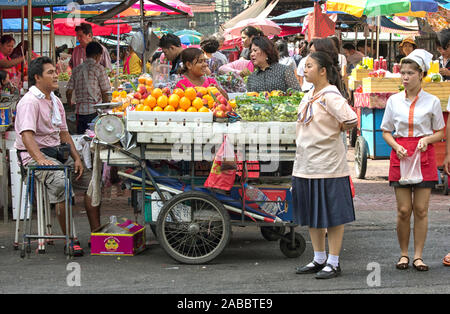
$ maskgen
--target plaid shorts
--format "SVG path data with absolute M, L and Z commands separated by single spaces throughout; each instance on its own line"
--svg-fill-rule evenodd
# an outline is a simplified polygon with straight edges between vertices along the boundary
M 35 170 L 35 178 L 41 182 L 43 182 L 47 190 L 49 201 L 51 204 L 65 202 L 65 190 L 64 171 L 43 171 Z M 90 182 L 91 172 L 87 171 L 86 167 L 84 165 L 84 170 L 82 175 L 79 180 L 85 182 Z M 70 173 L 70 177 L 73 178 L 77 176 L 74 173 L 74 161 L 70 156 L 64 165 L 68 165 L 72 167 L 72 169 Z M 46 159 L 50 160 L 58 165 L 63 165 L 60 161 L 45 155 Z M 38 164 L 33 158 L 26 166 L 37 166 Z M 72 188 L 71 197 L 75 195 Z M 73 180 L 72 185 L 77 181 Z

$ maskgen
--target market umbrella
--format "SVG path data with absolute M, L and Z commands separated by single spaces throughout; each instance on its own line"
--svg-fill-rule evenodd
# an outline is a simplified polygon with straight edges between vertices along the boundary
M 359 17 L 363 15 L 370 16 L 378 16 L 391 15 L 399 13 L 416 12 L 420 11 L 431 12 L 437 12 L 438 6 L 435 0 L 328 0 L 326 3 L 327 7 L 327 11 L 340 12 L 347 13 Z
M 164 0 L 164 3 L 175 8 L 185 12 L 187 13 L 191 16 L 193 16 L 193 14 L 192 10 L 190 6 L 178 0 Z M 165 12 L 169 14 L 177 14 L 179 13 L 175 13 L 169 9 L 156 4 L 148 0 L 144 0 L 144 8 L 142 8 L 146 11 L 152 11 Z M 141 9 L 139 1 L 133 5 L 132 4 L 131 8 L 136 9 Z
M 94 36 L 108 36 L 113 34 L 116 35 L 118 34 L 118 26 L 111 23 L 115 23 L 118 21 L 106 21 L 104 27 L 93 23 L 86 22 L 83 18 L 74 19 L 64 18 L 54 20 L 54 31 L 55 35 L 72 36 L 76 36 L 75 27 L 82 23 L 87 23 L 91 25 Z M 125 24 L 120 24 L 120 34 L 129 33 L 132 29 L 131 25 Z M 48 23 L 47 27 L 51 26 Z
M 191 35 L 200 36 L 200 37 L 204 35 L 199 32 L 194 30 L 182 29 L 184 30 L 180 30 L 173 33 L 177 36 L 186 35 Z
M 185 34 L 185 35 L 178 36 L 180 39 L 182 44 L 187 46 L 194 45 L 199 45 L 201 41 L 201 37 L 196 35 Z
M 274 22 L 268 19 L 254 18 L 243 20 L 239 22 L 233 27 L 225 30 L 224 36 L 240 36 L 241 30 L 248 26 L 253 26 L 259 29 L 267 36 L 272 36 L 277 35 L 281 32 L 281 28 Z
M 10 19 L 3 19 L 2 22 L 3 31 L 6 32 L 21 32 L 22 28 L 22 19 L 20 18 L 12 18 Z M 33 22 L 33 28 L 36 32 L 41 30 L 41 24 L 37 23 L 38 22 Z M 50 28 L 43 26 L 43 30 L 45 31 L 49 31 L 51 29 Z M 27 18 L 25 18 L 24 21 L 24 25 L 28 24 Z

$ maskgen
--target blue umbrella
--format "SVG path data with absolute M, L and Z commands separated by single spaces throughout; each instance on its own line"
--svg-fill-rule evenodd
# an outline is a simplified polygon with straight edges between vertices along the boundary
M 187 35 L 203 36 L 203 34 L 202 34 L 197 31 L 193 30 L 183 29 L 184 30 L 176 31 L 174 34 L 178 36 Z
M 3 19 L 2 21 L 3 27 L 3 31 L 6 32 L 21 32 L 22 28 L 22 19 L 20 18 L 14 18 L 10 19 Z M 36 32 L 41 30 L 41 24 L 37 23 L 38 22 L 33 22 L 33 28 Z M 47 27 L 42 25 L 42 29 L 45 31 L 49 31 L 51 29 Z M 25 18 L 24 21 L 25 29 L 27 29 L 27 18 Z
M 201 37 L 200 36 L 192 35 L 186 34 L 188 35 L 184 35 L 178 36 L 180 39 L 182 44 L 187 45 L 199 45 L 201 41 Z

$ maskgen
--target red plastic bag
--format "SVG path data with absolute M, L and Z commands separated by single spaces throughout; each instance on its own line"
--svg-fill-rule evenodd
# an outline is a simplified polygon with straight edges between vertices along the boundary
M 226 136 L 224 136 L 224 140 L 219 150 L 216 155 L 213 163 L 211 169 L 210 173 L 207 179 L 204 184 L 205 187 L 210 188 L 214 188 L 223 190 L 228 191 L 233 187 L 235 181 L 236 173 L 236 160 L 233 145 L 228 141 Z

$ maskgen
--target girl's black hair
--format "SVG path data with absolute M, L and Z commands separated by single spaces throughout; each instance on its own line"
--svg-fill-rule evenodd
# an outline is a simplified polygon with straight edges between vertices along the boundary
M 200 46 L 204 52 L 205 51 L 207 53 L 215 53 L 218 49 L 220 44 L 218 40 L 214 38 L 208 38 L 201 41 Z
M 345 89 L 342 78 L 339 71 L 338 67 L 334 64 L 332 59 L 328 53 L 321 51 L 317 51 L 309 55 L 318 63 L 320 68 L 325 68 L 327 73 L 327 78 L 329 83 L 336 86 L 342 95 L 345 95 Z
M 15 42 L 15 40 L 13 36 L 8 34 L 6 35 L 1 36 L 0 40 L 0 44 L 5 44 L 10 42 L 13 41 Z
M 183 64 L 183 68 L 181 69 L 181 73 L 186 73 L 188 70 L 186 65 L 188 61 L 189 62 L 193 64 L 195 64 L 200 56 L 203 54 L 203 50 L 196 48 L 187 48 L 182 51 L 181 56 L 181 60 Z

